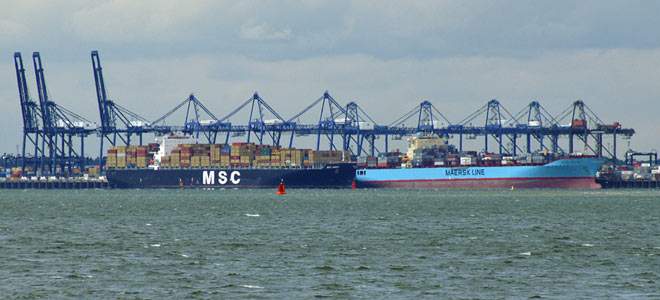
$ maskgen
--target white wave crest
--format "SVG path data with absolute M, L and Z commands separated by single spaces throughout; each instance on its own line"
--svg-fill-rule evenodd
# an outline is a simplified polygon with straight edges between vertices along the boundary
M 254 285 L 240 285 L 240 287 L 254 289 L 263 289 L 263 287 Z

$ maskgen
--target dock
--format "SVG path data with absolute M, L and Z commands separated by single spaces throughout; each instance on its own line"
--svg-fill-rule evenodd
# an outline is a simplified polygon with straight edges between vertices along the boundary
M 27 179 L 23 178 L 19 180 L 0 180 L 0 189 L 103 189 L 114 188 L 105 178 L 100 179 L 98 178 L 49 178 L 44 180 Z

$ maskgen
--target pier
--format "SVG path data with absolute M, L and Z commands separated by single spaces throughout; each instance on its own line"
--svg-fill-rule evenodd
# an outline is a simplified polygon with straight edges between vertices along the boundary
M 0 189 L 101 189 L 114 188 L 106 179 L 88 179 L 86 180 L 82 178 L 53 178 L 55 179 L 41 180 L 24 179 L 18 180 L 8 180 L 0 181 Z

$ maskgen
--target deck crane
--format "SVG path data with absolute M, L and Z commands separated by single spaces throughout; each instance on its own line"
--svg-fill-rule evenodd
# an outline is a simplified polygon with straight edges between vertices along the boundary
M 33 52 L 33 60 L 40 103 L 41 113 L 43 124 L 44 138 L 42 140 L 47 140 L 49 149 L 49 164 L 51 173 L 55 171 L 54 166 L 60 166 L 63 172 L 67 166 L 70 174 L 73 162 L 77 162 L 81 168 L 85 166 L 84 157 L 84 138 L 95 130 L 91 126 L 91 121 L 64 108 L 51 101 L 46 84 L 42 62 L 39 52 Z M 76 152 L 73 147 L 73 136 L 80 136 L 80 153 Z
M 143 133 L 152 131 L 149 121 L 142 117 L 120 106 L 108 98 L 103 76 L 99 55 L 97 49 L 91 52 L 92 65 L 94 74 L 96 91 L 99 110 L 101 123 L 100 133 L 101 137 L 100 142 L 100 156 L 101 160 L 103 156 L 103 144 L 104 138 L 108 140 L 113 147 L 117 142 L 118 136 L 125 145 L 130 145 L 130 139 L 132 134 L 138 135 L 140 144 L 142 144 L 142 137 Z M 124 128 L 117 128 L 117 121 L 120 121 L 124 126 Z M 121 133 L 125 133 L 126 137 L 122 136 Z
M 22 57 L 20 52 L 15 52 L 14 57 L 16 72 L 23 122 L 22 158 L 21 165 L 21 169 L 23 173 L 25 172 L 26 160 L 25 162 L 26 152 L 26 142 L 29 141 L 34 147 L 34 160 L 32 164 L 35 169 L 43 169 L 43 160 L 39 161 L 39 159 L 44 157 L 43 148 L 39 143 L 41 137 L 43 146 L 44 133 L 39 123 L 41 122 L 41 114 L 39 106 L 30 98 L 27 85 Z

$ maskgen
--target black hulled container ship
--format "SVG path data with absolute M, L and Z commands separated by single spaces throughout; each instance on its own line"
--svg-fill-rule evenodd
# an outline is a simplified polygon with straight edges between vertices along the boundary
M 288 188 L 350 188 L 355 178 L 355 164 L 350 161 L 350 152 L 338 151 L 319 151 L 304 149 L 286 148 L 268 145 L 258 145 L 253 143 L 213 144 L 198 144 L 193 138 L 186 136 L 167 136 L 148 146 L 115 146 L 108 150 L 108 156 L 106 168 L 106 176 L 111 185 L 118 188 L 276 188 L 282 181 Z

